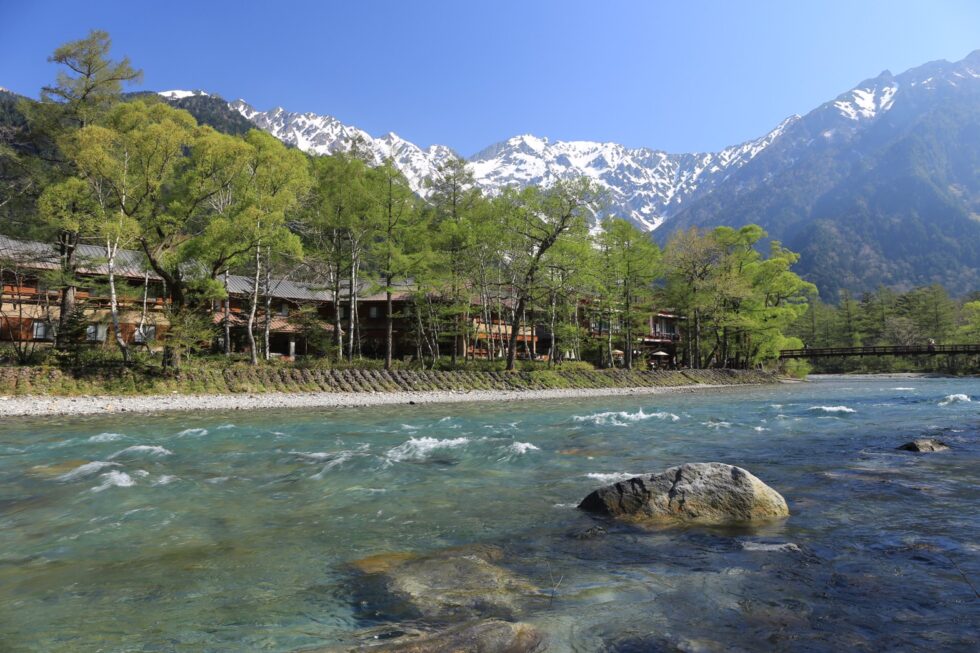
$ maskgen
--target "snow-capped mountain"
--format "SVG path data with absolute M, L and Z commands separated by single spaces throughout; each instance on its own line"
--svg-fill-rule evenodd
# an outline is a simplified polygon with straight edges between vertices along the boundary
M 332 117 L 313 113 L 293 113 L 279 107 L 270 111 L 259 112 L 242 100 L 233 101 L 229 106 L 260 128 L 274 135 L 285 143 L 295 146 L 304 151 L 319 154 L 328 154 L 358 148 L 378 165 L 390 156 L 399 170 L 405 175 L 414 191 L 422 195 L 426 192 L 424 180 L 433 174 L 441 163 L 456 155 L 449 147 L 434 145 L 423 149 L 391 132 L 377 139 L 357 127 L 347 125 Z
M 607 214 L 625 217 L 648 230 L 654 230 L 682 203 L 700 191 L 710 188 L 729 173 L 745 164 L 774 141 L 799 116 L 793 116 L 764 137 L 714 153 L 672 154 L 646 148 L 627 148 L 619 144 L 588 141 L 551 141 L 530 135 L 517 136 L 489 147 L 469 159 L 468 163 L 478 185 L 492 194 L 507 186 L 552 183 L 556 180 L 588 176 L 606 190 L 608 198 Z M 417 193 L 426 195 L 424 180 L 434 174 L 441 163 L 455 154 L 449 147 L 438 145 L 422 148 L 392 133 L 376 138 L 356 127 L 345 124 L 333 117 L 311 113 L 294 113 L 280 107 L 269 111 L 258 111 L 243 100 L 235 100 L 229 106 L 260 128 L 305 151 L 324 154 L 360 148 L 377 164 L 390 156 Z M 168 97 L 179 98 L 190 92 L 168 91 Z
M 179 100 L 191 97 L 196 97 L 200 96 L 205 97 L 210 97 L 209 93 L 199 90 L 170 90 L 168 91 L 164 91 L 158 92 L 159 95 L 169 100 Z
M 980 127 L 980 49 L 958 62 L 934 61 L 896 75 L 886 71 L 823 104 L 787 126 L 773 142 L 725 180 L 672 213 L 670 231 L 692 227 L 708 228 L 721 224 L 737 227 L 751 223 L 760 224 L 771 236 L 802 255 L 800 269 L 832 299 L 840 288 L 863 290 L 882 285 L 907 287 L 939 282 L 952 291 L 964 293 L 980 287 Z
M 607 214 L 628 218 L 648 230 L 656 229 L 678 206 L 696 194 L 705 191 L 750 160 L 774 141 L 799 116 L 792 116 L 764 137 L 714 153 L 674 154 L 647 148 L 627 148 L 619 144 L 587 141 L 555 141 L 524 134 L 485 149 L 471 158 L 469 164 L 476 180 L 482 187 L 492 190 L 511 185 L 550 184 L 557 180 L 588 176 L 607 191 L 608 199 Z
M 791 116 L 763 137 L 715 152 L 677 154 L 594 141 L 554 141 L 531 135 L 520 135 L 488 147 L 467 160 L 478 184 L 492 194 L 509 185 L 543 184 L 584 175 L 606 188 L 608 201 L 604 214 L 625 217 L 658 236 L 678 228 L 757 223 L 790 248 L 803 253 L 801 270 L 824 290 L 869 288 L 879 284 L 921 284 L 939 280 L 950 288 L 967 289 L 980 280 L 980 180 L 976 176 L 980 126 L 980 50 L 958 62 L 934 61 L 896 76 L 885 71 L 801 116 Z M 167 91 L 164 96 L 220 129 L 239 134 L 252 124 L 303 150 L 322 154 L 356 149 L 378 164 L 390 155 L 418 194 L 426 195 L 425 181 L 454 151 L 441 145 L 422 148 L 391 133 L 378 138 L 329 116 L 276 109 L 261 112 L 240 99 L 229 104 L 202 91 Z

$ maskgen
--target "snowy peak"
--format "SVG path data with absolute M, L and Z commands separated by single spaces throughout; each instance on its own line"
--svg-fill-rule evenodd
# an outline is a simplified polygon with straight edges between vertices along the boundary
M 645 148 L 630 148 L 611 142 L 577 141 L 556 141 L 530 134 L 519 135 L 485 149 L 471 158 L 468 165 L 478 185 L 488 193 L 494 194 L 509 186 L 548 185 L 560 180 L 587 176 L 605 189 L 609 198 L 609 214 L 627 218 L 648 231 L 657 228 L 677 205 L 749 161 L 779 137 L 786 125 L 799 118 L 793 117 L 762 138 L 731 147 L 716 153 L 682 154 L 677 155 Z M 389 158 L 407 178 L 413 190 L 424 197 L 427 193 L 425 180 L 436 172 L 440 164 L 457 155 L 447 146 L 435 145 L 423 149 L 392 132 L 377 138 L 358 128 L 344 124 L 332 116 L 291 112 L 281 107 L 260 112 L 243 100 L 235 100 L 229 107 L 257 126 L 289 144 L 311 153 L 326 154 L 351 151 L 355 147 L 375 165 Z
M 171 90 L 167 91 L 162 91 L 157 94 L 165 98 L 175 100 L 198 96 L 203 96 L 207 97 L 211 94 L 200 90 Z
M 715 153 L 673 154 L 647 148 L 630 148 L 611 142 L 577 141 L 555 141 L 527 134 L 514 137 L 485 149 L 470 159 L 469 165 L 479 185 L 492 192 L 506 186 L 538 184 L 546 186 L 558 180 L 587 176 L 605 190 L 609 200 L 609 214 L 626 218 L 649 231 L 658 228 L 675 208 L 691 196 L 708 188 L 753 158 L 781 135 L 786 126 L 800 118 L 795 115 L 765 136 Z
M 375 138 L 359 128 L 347 125 L 331 116 L 312 113 L 294 113 L 280 107 L 264 112 L 255 109 L 243 100 L 239 99 L 229 104 L 230 108 L 237 112 L 260 128 L 272 134 L 284 142 L 307 152 L 323 155 L 341 152 L 350 152 L 355 148 L 374 165 L 379 165 L 391 157 L 395 165 L 406 177 L 413 191 L 421 195 L 426 194 L 425 179 L 435 173 L 437 166 L 454 155 L 451 149 L 438 145 L 423 149 L 391 132 L 379 138 Z
M 849 120 L 856 121 L 873 119 L 892 107 L 899 87 L 897 82 L 889 72 L 885 71 L 875 79 L 866 81 L 857 87 L 837 98 L 833 103 L 843 117 Z
M 976 50 L 959 62 L 950 62 L 943 60 L 926 63 L 894 77 L 887 69 L 877 77 L 863 82 L 853 89 L 839 96 L 832 104 L 842 117 L 855 123 L 876 120 L 894 107 L 895 103 L 911 93 L 919 94 L 955 88 L 965 84 L 975 84 L 980 78 L 980 50 Z
M 518 135 L 484 149 L 469 159 L 468 165 L 478 185 L 491 195 L 509 186 L 548 185 L 561 180 L 587 176 L 607 192 L 608 214 L 626 218 L 651 231 L 726 181 L 739 186 L 743 168 L 779 143 L 780 161 L 808 148 L 818 134 L 827 142 L 842 142 L 855 138 L 884 115 L 894 114 L 896 105 L 910 105 L 937 89 L 948 89 L 980 81 L 980 49 L 959 62 L 934 61 L 896 76 L 887 71 L 862 83 L 802 117 L 794 114 L 762 137 L 712 152 L 674 154 L 648 148 L 632 148 L 609 142 L 552 140 L 531 134 Z M 439 145 L 422 148 L 392 132 L 376 138 L 365 131 L 327 115 L 291 112 L 281 107 L 262 112 L 240 99 L 228 106 L 256 126 L 305 151 L 317 154 L 357 151 L 375 165 L 391 158 L 417 194 L 426 196 L 425 180 L 436 172 L 440 164 L 456 155 L 450 148 Z M 205 92 L 174 90 L 160 94 L 176 100 Z

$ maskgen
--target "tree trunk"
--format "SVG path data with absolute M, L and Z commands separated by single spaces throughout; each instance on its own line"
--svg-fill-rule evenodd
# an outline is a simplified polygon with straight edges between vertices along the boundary
M 386 278 L 386 310 L 385 343 L 385 358 L 384 369 L 389 371 L 392 367 L 393 357 L 393 304 L 391 286 L 392 288 L 392 279 L 390 275 Z
M 253 279 L 253 290 L 247 324 L 247 334 L 250 347 L 250 359 L 252 365 L 258 366 L 258 358 L 257 345 L 254 330 L 255 319 L 258 304 L 261 273 L 261 257 L 260 252 L 261 248 L 257 247 L 256 252 L 255 263 L 256 267 Z
M 352 255 L 350 272 L 349 273 L 349 317 L 348 322 L 349 328 L 348 349 L 348 353 L 347 357 L 349 362 L 353 362 L 354 358 L 356 332 L 358 321 L 357 310 L 357 292 L 356 288 L 357 278 L 356 273 L 357 265 L 357 261 L 356 257 Z
M 524 342 L 525 354 L 528 360 L 533 360 L 535 353 L 532 348 L 534 341 L 532 337 L 530 345 L 526 337 L 523 341 Z M 521 316 L 521 320 L 522 330 L 528 323 L 526 309 Z M 533 310 L 532 312 L 532 318 L 533 316 Z M 531 328 L 533 329 L 533 324 Z
M 506 370 L 513 371 L 515 367 L 515 363 L 517 347 L 517 340 L 520 327 L 521 317 L 524 311 L 525 299 L 522 293 L 519 297 L 517 305 L 513 312 L 511 324 L 511 330 L 507 354 Z
M 549 362 L 549 367 L 554 367 L 557 349 L 556 342 L 557 300 L 553 292 L 551 298 L 551 309 L 549 329 L 550 342 L 550 346 L 548 354 Z
M 145 332 L 148 307 L 148 296 L 149 272 L 147 271 L 144 276 L 144 284 L 141 310 L 139 323 L 136 330 L 142 336 L 144 348 L 148 351 L 150 351 L 149 343 Z
M 224 301 L 224 352 L 226 356 L 230 356 L 231 352 L 231 319 L 230 296 L 228 288 L 228 280 L 229 274 L 227 268 L 224 273 L 224 284 L 226 292 L 226 297 Z
M 729 349 L 729 332 L 728 327 L 723 327 L 722 334 L 721 359 L 722 363 L 721 366 L 723 369 L 728 367 Z
M 625 294 L 624 328 L 625 336 L 625 348 L 624 346 L 625 361 L 624 368 L 631 371 L 633 367 L 633 347 L 632 328 L 631 295 L 628 288 Z
M 334 328 L 333 343 L 336 349 L 336 360 L 339 361 L 343 359 L 343 335 L 341 311 L 341 274 L 340 263 L 336 263 L 336 267 L 331 266 L 333 305 L 333 324 Z
M 264 279 L 265 307 L 265 320 L 263 330 L 263 335 L 264 357 L 266 361 L 271 360 L 270 341 L 272 313 L 271 278 L 271 265 L 269 248 L 267 246 L 266 251 L 266 262 Z
M 56 340 L 56 348 L 63 351 L 69 344 L 66 339 L 70 335 L 65 332 L 66 324 L 69 316 L 74 312 L 76 304 L 76 295 L 77 287 L 72 283 L 63 283 L 61 289 L 60 310 Z M 70 279 L 74 281 L 76 262 L 75 256 L 79 237 L 77 232 L 63 231 L 59 241 L 61 270 L 64 280 Z
M 695 308 L 695 343 L 693 361 L 694 359 L 693 369 L 701 369 L 701 325 L 700 310 Z
M 607 314 L 608 321 L 607 322 L 607 348 L 608 364 L 610 368 L 615 369 L 615 362 L 613 345 L 612 324 L 612 312 L 610 308 Z
M 118 240 L 114 243 L 108 239 L 106 248 L 108 280 L 110 292 L 110 311 L 114 333 L 114 337 L 122 355 L 124 364 L 128 365 L 130 361 L 130 354 L 128 346 L 120 329 L 120 325 L 119 312 L 114 270 L 115 266 L 115 260 L 119 245 Z

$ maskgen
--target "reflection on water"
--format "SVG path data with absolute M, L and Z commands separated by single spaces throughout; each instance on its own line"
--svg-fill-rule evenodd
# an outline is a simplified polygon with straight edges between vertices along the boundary
M 432 624 L 365 581 L 353 561 L 377 554 L 429 553 L 474 543 L 492 544 L 504 551 L 497 565 L 536 588 L 537 596 L 509 616 L 538 625 L 556 651 L 976 649 L 980 604 L 969 584 L 980 584 L 980 390 L 973 379 L 849 379 L 703 395 L 636 397 L 491 405 L 415 406 L 336 410 L 21 420 L 6 419 L 0 426 L 0 628 L 6 649 L 39 651 L 290 650 L 353 641 L 359 634 Z M 643 528 L 600 522 L 575 510 L 576 503 L 598 485 L 685 462 L 715 460 L 744 466 L 786 496 L 793 514 L 789 520 L 749 529 Z M 942 438 L 953 450 L 921 456 L 894 450 L 900 443 L 920 436 Z

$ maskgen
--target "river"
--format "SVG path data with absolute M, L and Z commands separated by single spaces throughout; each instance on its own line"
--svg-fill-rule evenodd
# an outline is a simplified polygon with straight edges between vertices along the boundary
M 477 543 L 494 544 L 507 552 L 501 564 L 529 580 L 546 600 L 515 616 L 548 634 L 552 651 L 878 650 L 978 650 L 980 563 L 980 382 L 976 379 L 823 377 L 810 383 L 643 397 L 340 409 L 29 419 L 4 418 L 0 427 L 0 651 L 289 651 L 355 641 L 361 632 L 397 631 L 407 614 L 361 581 L 350 563 L 365 556 L 396 552 L 428 552 Z M 574 508 L 589 491 L 615 480 L 692 461 L 722 461 L 745 467 L 785 496 L 792 514 L 787 520 L 753 528 L 638 527 L 606 523 L 608 534 L 586 540 L 570 536 L 600 522 Z M 896 451 L 897 446 L 915 437 L 939 437 L 953 448 L 933 455 Z

